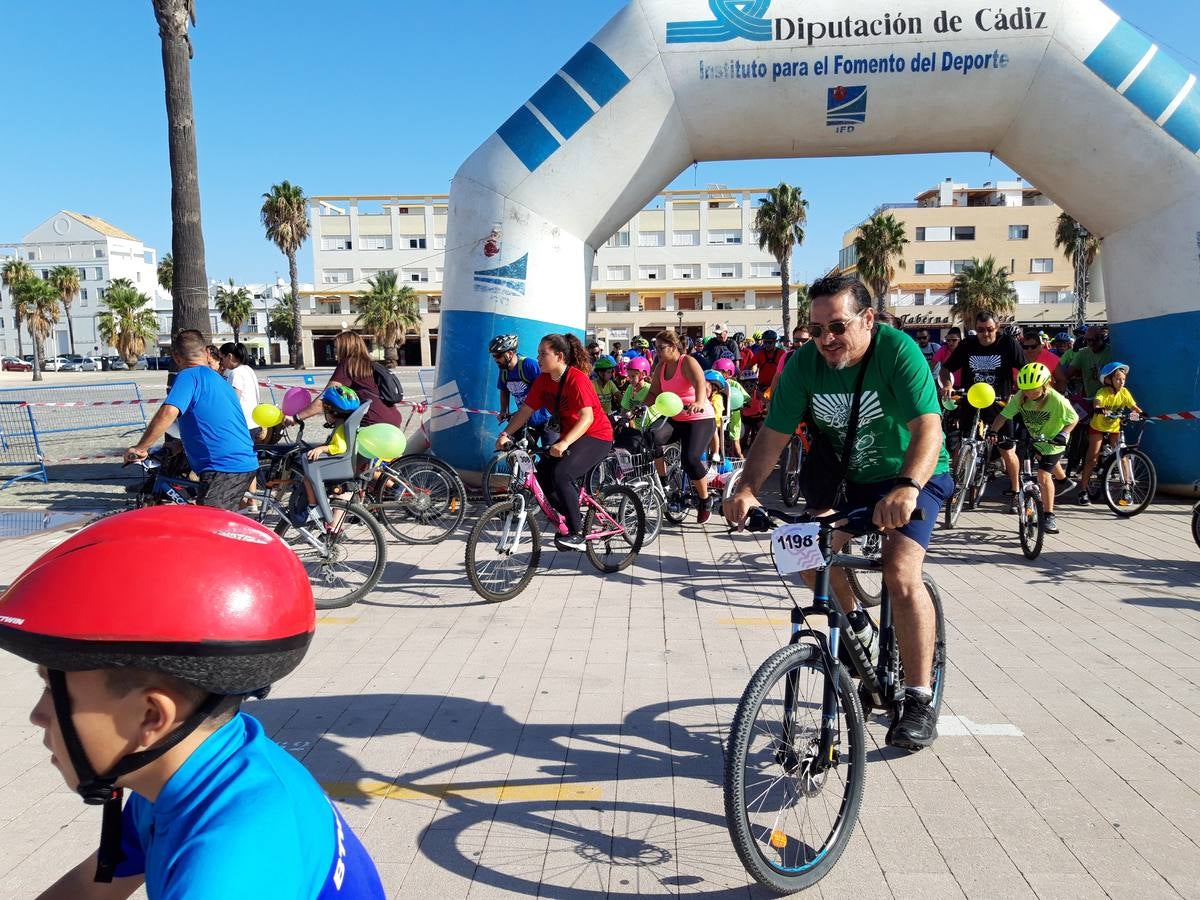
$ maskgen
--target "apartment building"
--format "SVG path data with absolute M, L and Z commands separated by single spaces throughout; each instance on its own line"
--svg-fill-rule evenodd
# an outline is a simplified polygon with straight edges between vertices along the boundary
M 588 336 L 626 345 L 635 335 L 651 336 L 670 326 L 698 337 L 718 322 L 746 333 L 782 325 L 779 268 L 773 257 L 759 250 L 753 226 L 754 212 L 766 189 L 711 187 L 702 191 L 665 191 L 621 229 L 595 255 L 588 311 Z M 445 195 L 389 195 L 364 197 L 328 196 L 309 198 L 314 280 L 312 291 L 303 291 L 305 344 L 318 365 L 332 361 L 332 341 L 340 329 L 357 318 L 356 297 L 366 292 L 368 278 L 388 268 L 419 295 L 422 323 L 418 334 L 410 335 L 400 354 L 401 364 L 428 365 L 435 363 L 443 282 L 448 199 Z
M 1012 319 L 1020 323 L 1054 327 L 1072 322 L 1075 308 L 1072 262 L 1053 244 L 1057 220 L 1062 210 L 1039 190 L 1019 181 L 1002 181 L 975 188 L 948 180 L 918 195 L 912 203 L 885 203 L 880 210 L 893 214 L 904 226 L 909 243 L 905 247 L 903 267 L 897 267 L 896 277 L 887 297 L 892 312 L 910 327 L 936 328 L 949 326 L 954 277 L 974 260 L 991 256 L 1008 271 L 1019 301 Z M 1106 321 L 1102 278 L 1098 263 L 1091 272 L 1091 301 L 1088 311 L 1088 321 Z M 853 242 L 858 233 L 858 225 L 844 233 L 838 267 L 845 272 L 854 270 L 858 261 Z

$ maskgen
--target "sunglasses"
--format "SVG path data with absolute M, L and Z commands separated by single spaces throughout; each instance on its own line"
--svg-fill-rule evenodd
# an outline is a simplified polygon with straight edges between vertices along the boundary
M 1023 350 L 1035 350 L 1040 348 L 1040 343 L 1033 344 L 1022 344 Z
M 818 324 L 814 323 L 809 325 L 809 332 L 813 339 L 818 339 L 822 337 L 826 330 L 835 336 L 841 336 L 845 334 L 850 323 L 861 317 L 865 311 L 864 310 L 847 320 L 830 322 L 826 325 Z
M 979 335 L 992 334 L 996 333 L 997 329 L 995 328 L 976 328 L 976 334 Z

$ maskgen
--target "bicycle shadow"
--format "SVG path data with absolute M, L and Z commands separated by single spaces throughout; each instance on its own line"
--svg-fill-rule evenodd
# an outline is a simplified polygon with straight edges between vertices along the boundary
M 570 711 L 559 722 L 523 724 L 492 702 L 454 696 L 384 694 L 270 698 L 247 704 L 246 711 L 261 721 L 269 734 L 301 759 L 334 798 L 355 808 L 406 802 L 427 823 L 416 836 L 416 851 L 450 873 L 514 893 L 590 900 L 615 894 L 684 890 L 711 898 L 748 897 L 748 879 L 729 841 L 723 815 L 656 798 L 675 795 L 694 796 L 699 792 L 714 797 L 709 808 L 719 810 L 723 770 L 723 725 L 731 719 L 736 697 L 644 705 L 613 723 L 572 723 Z M 359 765 L 364 743 L 418 737 L 422 752 L 411 751 L 394 767 Z M 471 777 L 472 770 L 510 773 Z

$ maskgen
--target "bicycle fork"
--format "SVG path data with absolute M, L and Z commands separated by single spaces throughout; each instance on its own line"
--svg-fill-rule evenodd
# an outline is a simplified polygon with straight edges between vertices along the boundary
M 511 514 L 505 517 L 501 535 L 500 546 L 507 555 L 513 555 L 518 552 L 520 537 L 523 532 L 528 514 L 528 509 L 523 496 L 518 495 L 513 502 L 516 508 Z

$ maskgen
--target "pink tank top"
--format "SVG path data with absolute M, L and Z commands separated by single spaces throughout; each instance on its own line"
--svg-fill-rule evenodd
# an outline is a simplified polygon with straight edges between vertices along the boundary
M 697 401 L 693 383 L 688 379 L 683 371 L 684 363 L 682 358 L 676 363 L 673 377 L 667 378 L 667 366 L 665 362 L 660 377 L 660 383 L 663 392 L 674 392 L 683 400 L 685 410 L 673 418 L 677 421 L 687 421 L 709 419 L 716 417 L 707 396 L 701 397 L 705 409 L 700 413 L 691 413 L 685 408 Z

